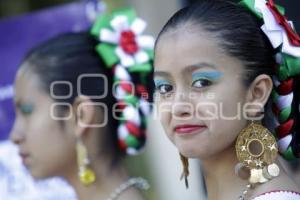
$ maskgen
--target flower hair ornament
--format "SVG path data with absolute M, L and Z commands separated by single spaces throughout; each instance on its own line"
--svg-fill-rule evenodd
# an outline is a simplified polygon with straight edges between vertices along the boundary
M 283 7 L 276 5 L 273 0 L 243 0 L 239 3 L 248 9 L 262 21 L 261 29 L 269 40 L 275 51 L 274 59 L 276 59 L 275 74 L 272 78 L 274 85 L 271 96 L 273 117 L 274 121 L 274 129 L 271 134 L 268 129 L 258 124 L 252 123 L 241 132 L 236 142 L 236 151 L 239 162 L 236 166 L 236 172 L 241 178 L 248 178 L 249 182 L 246 189 L 239 199 L 244 199 L 249 189 L 258 183 L 264 183 L 279 175 L 280 171 L 275 162 L 278 152 L 288 160 L 292 160 L 300 158 L 300 137 L 297 123 L 299 116 L 299 94 L 294 90 L 300 74 L 300 38 L 294 30 L 293 23 L 284 16 L 285 11 Z M 254 153 L 250 150 L 257 149 L 250 146 L 259 147 L 259 151 Z
M 130 155 L 135 155 L 143 148 L 146 138 L 145 132 L 146 126 L 146 117 L 150 114 L 151 108 L 150 104 L 151 94 L 150 88 L 146 87 L 149 83 L 151 75 L 153 69 L 152 62 L 153 58 L 154 38 L 143 34 L 146 27 L 146 22 L 136 16 L 136 13 L 131 9 L 114 12 L 110 15 L 102 15 L 97 18 L 91 30 L 92 35 L 99 40 L 99 44 L 96 46 L 96 50 L 103 60 L 107 67 L 112 72 L 113 80 L 113 93 L 117 103 L 117 108 L 120 113 L 118 117 L 118 127 L 116 127 L 118 138 L 118 144 L 121 151 Z

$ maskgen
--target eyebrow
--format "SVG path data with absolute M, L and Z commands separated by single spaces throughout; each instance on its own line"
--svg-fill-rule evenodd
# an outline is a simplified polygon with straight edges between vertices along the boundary
M 197 69 L 202 68 L 208 67 L 211 68 L 216 69 L 216 66 L 210 63 L 206 62 L 202 62 L 198 63 L 190 65 L 187 66 L 182 69 L 182 74 L 185 71 L 193 71 Z M 154 71 L 154 75 L 161 76 L 170 76 L 170 73 L 166 71 Z

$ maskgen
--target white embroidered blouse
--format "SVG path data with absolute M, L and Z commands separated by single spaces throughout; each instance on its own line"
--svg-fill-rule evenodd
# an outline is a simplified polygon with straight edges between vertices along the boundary
M 299 192 L 291 191 L 284 191 L 278 190 L 280 191 L 273 191 L 265 193 L 254 198 L 253 200 L 300 200 L 300 194 Z

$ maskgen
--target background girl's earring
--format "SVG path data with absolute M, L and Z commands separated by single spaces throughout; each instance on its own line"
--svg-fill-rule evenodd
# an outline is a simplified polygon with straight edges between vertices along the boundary
M 79 176 L 80 182 L 84 184 L 85 185 L 89 185 L 95 182 L 96 178 L 94 171 L 88 167 L 90 163 L 89 159 L 88 158 L 87 150 L 82 141 L 80 140 L 82 139 L 78 139 L 77 142 L 76 146 L 77 154 L 77 161 L 79 169 Z
M 180 179 L 181 181 L 184 177 L 185 181 L 186 188 L 190 187 L 189 186 L 188 182 L 189 170 L 189 163 L 188 158 L 184 156 L 180 153 L 180 156 L 183 167 L 183 171 L 181 176 Z

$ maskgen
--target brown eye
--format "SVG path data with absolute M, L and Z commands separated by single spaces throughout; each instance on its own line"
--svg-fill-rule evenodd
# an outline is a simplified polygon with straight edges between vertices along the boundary
M 172 91 L 173 90 L 173 86 L 167 84 L 164 84 L 157 86 L 156 90 L 161 94 L 167 94 L 167 93 Z
M 194 81 L 192 84 L 193 87 L 199 88 L 206 87 L 212 85 L 212 81 L 211 81 L 207 79 L 201 79 Z

